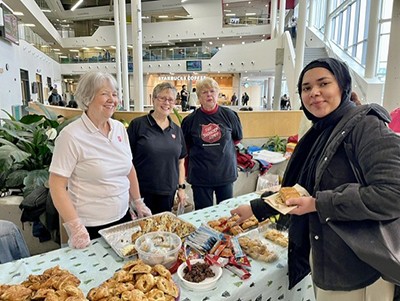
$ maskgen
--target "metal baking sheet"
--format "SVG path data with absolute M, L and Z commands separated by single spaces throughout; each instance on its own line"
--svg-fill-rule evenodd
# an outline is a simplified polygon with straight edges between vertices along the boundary
M 122 250 L 126 247 L 130 245 L 135 246 L 131 239 L 132 234 L 141 230 L 139 223 L 141 220 L 145 220 L 150 218 L 154 218 L 158 216 L 166 215 L 170 215 L 171 218 L 177 219 L 184 223 L 189 225 L 196 229 L 194 225 L 183 220 L 176 216 L 170 212 L 163 212 L 152 216 L 139 219 L 124 223 L 100 230 L 99 233 L 118 255 L 122 258 L 129 258 L 136 255 L 137 253 L 136 251 L 130 255 L 126 256 L 123 255 Z

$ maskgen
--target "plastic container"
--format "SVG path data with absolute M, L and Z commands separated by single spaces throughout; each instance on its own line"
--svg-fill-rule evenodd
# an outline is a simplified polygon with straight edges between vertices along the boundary
M 178 255 L 179 249 L 181 248 L 182 242 L 180 237 L 174 233 L 158 231 L 159 232 L 150 232 L 143 235 L 137 239 L 135 243 L 135 247 L 138 253 L 138 257 L 145 263 L 149 265 L 153 266 L 157 264 L 161 264 L 169 269 L 176 263 Z

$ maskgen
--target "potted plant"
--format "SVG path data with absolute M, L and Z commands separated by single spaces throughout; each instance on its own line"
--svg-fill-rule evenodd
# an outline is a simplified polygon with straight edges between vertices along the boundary
M 276 135 L 268 139 L 266 143 L 262 145 L 262 148 L 267 150 L 276 152 L 285 153 L 286 149 L 287 140 Z
M 31 114 L 23 117 L 19 121 L 3 110 L 8 115 L 9 119 L 2 118 L 0 126 L 0 188 L 3 192 L 12 189 L 19 189 L 25 197 L 31 193 L 36 188 L 40 186 L 46 185 L 49 177 L 49 166 L 51 162 L 54 146 L 54 141 L 60 131 L 64 127 L 74 119 L 65 120 L 64 118 L 60 118 L 53 112 L 47 109 L 44 105 L 39 104 L 40 112 L 30 107 L 26 108 Z

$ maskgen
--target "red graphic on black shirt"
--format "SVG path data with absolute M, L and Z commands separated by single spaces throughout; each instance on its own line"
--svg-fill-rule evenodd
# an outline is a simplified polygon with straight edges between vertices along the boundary
M 222 133 L 221 135 L 221 130 L 218 124 L 209 124 L 207 125 L 201 125 L 201 137 L 204 142 L 210 143 L 214 143 L 221 139 Z

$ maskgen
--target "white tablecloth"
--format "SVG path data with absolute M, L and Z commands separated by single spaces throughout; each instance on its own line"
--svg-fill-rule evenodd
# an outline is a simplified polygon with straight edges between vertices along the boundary
M 292 290 L 288 290 L 287 265 L 286 249 L 276 248 L 279 257 L 277 261 L 269 264 L 253 260 L 251 262 L 252 267 L 251 272 L 252 276 L 246 280 L 242 280 L 225 269 L 217 287 L 213 291 L 199 292 L 193 292 L 181 287 L 180 301 L 219 301 L 223 300 L 242 301 L 283 301 L 315 301 L 311 276 L 307 277 Z M 124 262 L 102 238 L 93 241 L 91 246 L 83 250 L 75 250 L 67 247 L 13 262 L 0 265 L 0 284 L 14 284 L 22 282 L 31 274 L 40 274 L 45 270 L 59 264 L 62 269 L 67 269 L 78 277 L 81 281 L 80 288 L 86 293 L 93 287 L 97 286 L 112 276 L 114 272 L 121 268 Z M 197 226 L 206 221 L 216 219 L 222 216 L 228 216 L 230 210 L 257 197 L 257 194 L 251 193 L 224 202 L 219 205 L 188 213 L 179 217 Z M 179 284 L 178 278 L 174 274 L 174 279 Z

